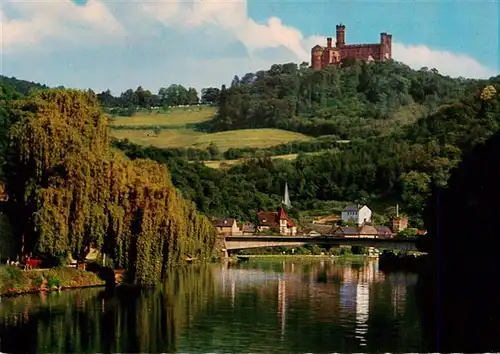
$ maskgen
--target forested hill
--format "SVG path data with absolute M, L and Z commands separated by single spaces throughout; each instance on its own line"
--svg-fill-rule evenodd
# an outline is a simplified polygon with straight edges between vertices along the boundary
M 317 139 L 279 147 L 282 153 L 290 146 L 305 152 L 317 151 L 316 147 L 327 150 L 314 154 L 299 154 L 295 160 L 253 159 L 225 170 L 215 170 L 198 163 L 190 163 L 179 153 L 165 149 L 142 147 L 126 142 L 114 144 L 132 158 L 150 158 L 168 165 L 174 185 L 189 199 L 195 202 L 199 210 L 209 215 L 247 220 L 259 210 L 278 207 L 287 181 L 293 205 L 296 210 L 325 209 L 334 201 L 394 204 L 398 202 L 404 211 L 409 213 L 413 226 L 421 226 L 422 212 L 433 182 L 445 186 L 450 171 L 460 160 L 463 152 L 484 141 L 500 128 L 500 76 L 485 80 L 471 80 L 442 76 L 434 70 L 423 69 L 415 71 L 398 62 L 380 63 L 347 63 L 341 70 L 334 67 L 314 72 L 304 65 L 298 66 L 294 64 L 274 65 L 270 69 L 234 79 L 231 87 L 209 88 L 202 90 L 202 102 L 220 103 L 219 114 L 207 127 L 211 129 L 229 129 L 271 126 L 306 132 L 311 135 L 333 135 L 323 140 Z M 154 102 L 169 106 L 170 96 L 161 97 L 141 88 L 107 102 L 114 102 L 121 108 L 137 106 L 146 108 Z M 332 145 L 337 138 L 351 139 L 351 143 Z M 233 156 L 239 155 L 237 149 L 230 149 Z M 171 90 L 161 91 L 176 93 L 174 85 Z
M 414 122 L 410 122 L 381 136 L 376 136 L 376 126 L 372 127 L 372 135 L 314 155 L 301 154 L 294 160 L 251 159 L 244 163 L 222 171 L 210 169 L 199 163 L 189 163 L 181 158 L 174 158 L 167 150 L 150 147 L 144 148 L 125 143 L 117 144 L 131 158 L 148 157 L 168 164 L 175 185 L 204 212 L 212 215 L 237 217 L 242 220 L 249 219 L 256 210 L 279 206 L 284 184 L 288 183 L 293 206 L 299 210 L 326 209 L 331 201 L 347 201 L 373 204 L 382 201 L 387 205 L 398 203 L 409 216 L 412 226 L 423 227 L 421 216 L 432 185 L 445 186 L 450 172 L 458 164 L 463 153 L 488 139 L 500 126 L 500 76 L 487 80 L 462 80 L 443 77 L 431 72 L 426 72 L 429 79 L 442 80 L 449 89 L 443 90 L 441 95 L 429 93 L 421 103 L 429 112 Z M 255 100 L 263 99 L 264 95 L 255 94 Z M 391 121 L 387 118 L 371 118 L 375 120 Z M 349 117 L 343 117 L 342 124 L 349 121 Z M 302 143 L 304 148 L 312 141 Z M 235 89 L 241 89 L 241 85 L 234 85 Z M 370 124 L 365 127 L 370 134 Z M 243 84 L 247 88 L 254 84 Z M 225 98 L 221 94 L 221 103 Z
M 396 127 L 405 125 L 427 115 L 443 104 L 457 102 L 479 88 L 482 82 L 478 80 L 469 80 L 461 78 L 452 78 L 441 75 L 434 69 L 423 68 L 416 71 L 403 64 L 391 61 L 366 63 L 358 62 L 346 62 L 343 67 L 330 66 L 320 71 L 311 70 L 305 63 L 299 66 L 295 64 L 273 65 L 269 70 L 246 74 L 241 78 L 235 77 L 230 87 L 222 87 L 220 94 L 220 112 L 210 125 L 213 130 L 224 130 L 271 127 L 294 131 L 314 136 L 327 135 L 335 135 L 342 139 L 351 139 L 357 137 L 366 137 L 391 131 Z

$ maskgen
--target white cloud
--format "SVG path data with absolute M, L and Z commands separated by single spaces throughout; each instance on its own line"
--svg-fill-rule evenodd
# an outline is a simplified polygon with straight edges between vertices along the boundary
M 270 17 L 265 23 L 258 23 L 248 16 L 247 0 L 197 0 L 193 1 L 173 0 L 136 0 L 115 2 L 98 0 L 90 0 L 82 7 L 69 0 L 7 2 L 0 0 L 0 43 L 2 50 L 2 71 L 8 71 L 10 75 L 41 81 L 48 84 L 103 89 L 111 86 L 114 92 L 138 85 L 154 89 L 161 85 L 177 82 L 198 87 L 227 83 L 236 74 L 241 76 L 247 72 L 267 68 L 277 60 L 298 62 L 310 60 L 310 48 L 316 44 L 324 44 L 327 38 L 320 36 L 305 37 L 299 29 L 286 25 L 277 17 Z M 417 69 L 426 66 L 452 76 L 487 77 L 495 74 L 494 70 L 486 67 L 473 58 L 464 55 L 441 51 L 431 50 L 424 46 L 408 46 L 398 43 L 393 43 L 393 57 Z M 37 68 L 27 59 L 36 56 Z M 87 61 L 83 61 L 81 52 L 88 56 Z
M 0 44 L 3 54 L 21 47 L 31 46 L 39 44 L 43 41 L 57 38 L 66 41 L 74 41 L 78 42 L 82 40 L 98 42 L 109 36 L 124 36 L 125 30 L 120 24 L 110 13 L 105 5 L 97 0 L 89 0 L 85 6 L 79 6 L 70 1 L 64 0 L 53 0 L 49 1 L 3 2 L 0 11 Z M 9 18 L 8 11 L 12 11 L 17 15 L 16 18 Z
M 413 46 L 408 46 L 398 43 L 393 43 L 392 53 L 394 58 L 414 68 L 418 69 L 425 66 L 431 68 L 436 68 L 440 73 L 456 77 L 460 76 L 476 78 L 487 78 L 493 76 L 498 75 L 498 71 L 483 65 L 473 58 L 464 54 L 453 53 L 446 51 L 432 50 L 423 45 Z

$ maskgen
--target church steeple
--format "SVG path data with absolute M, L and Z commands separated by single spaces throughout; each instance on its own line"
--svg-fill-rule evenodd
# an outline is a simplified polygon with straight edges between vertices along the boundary
M 282 204 L 288 207 L 291 207 L 291 204 L 289 196 L 288 187 L 287 182 L 285 185 L 284 199 L 283 197 Z

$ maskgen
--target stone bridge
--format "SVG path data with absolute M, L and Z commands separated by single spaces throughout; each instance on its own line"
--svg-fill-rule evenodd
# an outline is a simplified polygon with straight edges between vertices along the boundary
M 283 246 L 303 246 L 309 244 L 326 247 L 347 246 L 375 247 L 393 250 L 410 251 L 418 251 L 416 244 L 416 240 L 406 240 L 390 238 L 382 238 L 342 237 L 325 235 L 319 236 L 242 236 L 227 235 L 225 236 L 220 236 L 221 240 L 225 246 L 223 247 L 228 251 L 235 251 L 243 249 L 254 248 L 276 247 Z

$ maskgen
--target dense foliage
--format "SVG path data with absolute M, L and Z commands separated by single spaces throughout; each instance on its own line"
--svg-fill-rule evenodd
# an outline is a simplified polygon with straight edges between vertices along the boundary
M 393 131 L 396 126 L 403 126 L 424 116 L 444 103 L 455 101 L 464 97 L 469 87 L 477 85 L 477 82 L 463 79 L 454 79 L 440 75 L 436 71 L 425 68 L 415 71 L 404 65 L 396 62 L 380 62 L 366 63 L 354 62 L 341 68 L 330 66 L 320 71 L 311 70 L 305 62 L 299 66 L 295 64 L 273 65 L 269 70 L 246 74 L 241 80 L 236 77 L 229 88 L 223 86 L 220 93 L 220 108 L 217 116 L 212 123 L 213 129 L 222 130 L 269 127 L 295 131 L 314 136 L 327 135 L 335 135 L 342 139 L 351 139 L 357 137 L 368 137 Z
M 13 115 L 16 122 L 9 130 L 12 137 L 11 153 L 13 157 L 7 177 L 8 191 L 11 197 L 11 220 L 22 241 L 21 247 L 26 251 L 37 250 L 53 254 L 71 253 L 75 259 L 81 259 L 91 245 L 102 249 L 113 258 L 116 266 L 128 268 L 132 280 L 137 283 L 147 283 L 160 279 L 171 265 L 183 261 L 185 257 L 206 257 L 210 255 L 215 241 L 215 231 L 210 221 L 197 213 L 193 204 L 183 200 L 172 185 L 167 167 L 151 161 L 139 159 L 132 162 L 114 150 L 110 150 L 108 134 L 108 124 L 93 93 L 68 90 L 48 90 L 36 93 L 27 99 L 17 102 Z
M 187 89 L 181 85 L 173 84 L 168 87 L 161 87 L 156 95 L 149 90 L 145 90 L 140 85 L 136 90 L 129 89 L 125 91 L 118 97 L 114 97 L 109 90 L 97 94 L 97 97 L 102 107 L 107 108 L 111 113 L 122 114 L 125 112 L 133 113 L 137 108 L 147 109 L 154 107 L 166 107 L 184 105 L 194 105 L 200 102 L 196 89 L 191 87 Z

